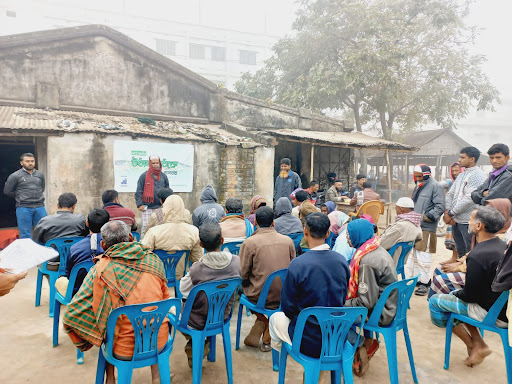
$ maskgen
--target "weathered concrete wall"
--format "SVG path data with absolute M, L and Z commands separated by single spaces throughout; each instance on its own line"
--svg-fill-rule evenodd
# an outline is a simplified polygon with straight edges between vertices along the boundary
M 105 137 L 91 133 L 82 133 L 78 134 L 68 133 L 61 137 L 57 136 L 48 136 L 46 174 L 48 199 L 46 207 L 52 214 L 56 211 L 58 195 L 65 192 L 74 192 L 78 198 L 77 211 L 86 215 L 93 207 L 102 207 L 101 195 L 104 190 L 114 188 L 113 151 L 113 140 L 130 140 L 130 137 L 109 135 Z M 186 207 L 191 211 L 200 204 L 200 196 L 202 189 L 206 184 L 210 183 L 218 190 L 220 186 L 219 181 L 219 155 L 220 145 L 213 143 L 191 143 L 195 145 L 194 182 L 194 188 L 192 193 L 178 193 L 183 199 Z M 140 214 L 135 207 L 134 193 L 120 193 L 120 200 L 123 205 L 136 210 L 137 216 L 140 221 Z M 160 142 L 156 139 L 144 139 L 143 141 Z
M 0 49 L 0 99 L 23 102 L 29 102 L 41 107 L 80 107 L 116 111 L 125 111 L 136 113 L 205 118 L 209 118 L 210 100 L 210 91 L 202 85 L 174 72 L 160 63 L 136 51 L 102 36 L 83 36 L 75 38 L 57 40 L 42 43 L 36 42 L 30 45 L 8 47 Z
M 255 181 L 253 195 L 260 195 L 266 198 L 267 205 L 272 206 L 273 204 L 274 179 L 271 173 L 273 168 L 275 158 L 274 155 L 274 147 L 267 147 L 262 146 L 254 148 L 254 169 Z

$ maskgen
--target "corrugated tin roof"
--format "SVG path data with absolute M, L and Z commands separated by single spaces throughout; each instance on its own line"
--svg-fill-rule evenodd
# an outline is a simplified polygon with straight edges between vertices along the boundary
M 401 135 L 405 144 L 411 145 L 420 148 L 430 142 L 436 139 L 445 133 L 453 135 L 460 142 L 461 148 L 463 147 L 472 146 L 454 132 L 450 130 L 444 129 L 437 129 L 435 130 L 420 131 Z
M 322 145 L 356 148 L 385 149 L 407 151 L 415 151 L 417 148 L 404 144 L 390 141 L 370 136 L 357 132 L 330 132 L 312 131 L 293 129 L 284 129 L 280 130 L 266 131 L 270 134 L 277 137 L 285 138 L 314 143 Z
M 5 106 L 0 106 L 0 129 L 44 131 L 64 133 L 69 132 L 96 132 L 106 134 L 122 134 L 136 136 L 156 137 L 175 140 L 200 141 L 211 141 L 233 145 L 243 142 L 254 142 L 250 139 L 237 136 L 222 129 L 220 125 L 205 125 L 168 121 L 155 121 L 156 125 L 140 123 L 136 117 L 106 115 L 72 111 L 55 110 Z

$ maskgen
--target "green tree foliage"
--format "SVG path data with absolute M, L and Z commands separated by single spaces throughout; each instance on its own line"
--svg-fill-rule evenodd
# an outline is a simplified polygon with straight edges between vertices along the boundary
M 280 40 L 273 48 L 274 54 L 255 75 L 245 74 L 235 86 L 237 92 L 295 107 L 306 107 L 318 111 L 327 110 L 349 110 L 353 113 L 356 130 L 361 131 L 365 123 L 374 122 L 386 139 L 392 139 L 394 133 L 413 130 L 428 122 L 433 122 L 442 127 L 453 129 L 457 120 L 467 115 L 472 108 L 493 110 L 494 103 L 499 101 L 499 94 L 482 70 L 483 56 L 469 52 L 477 30 L 466 23 L 470 1 L 453 0 L 303 0 L 293 27 L 293 35 Z

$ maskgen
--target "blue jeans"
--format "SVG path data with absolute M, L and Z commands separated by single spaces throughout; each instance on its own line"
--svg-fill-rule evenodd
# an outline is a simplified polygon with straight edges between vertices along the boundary
M 16 208 L 16 212 L 18 228 L 20 233 L 20 238 L 31 238 L 31 231 L 32 227 L 36 227 L 40 219 L 46 216 L 47 214 L 44 206 L 35 208 L 19 207 Z

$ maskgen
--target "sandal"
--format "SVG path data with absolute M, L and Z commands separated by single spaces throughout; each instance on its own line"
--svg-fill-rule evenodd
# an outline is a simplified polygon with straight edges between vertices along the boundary
M 373 339 L 371 344 L 367 349 L 367 355 L 369 361 L 374 355 L 379 348 L 379 341 L 375 339 Z
M 353 371 L 354 374 L 359 377 L 363 376 L 368 369 L 369 367 L 369 361 L 367 351 L 365 347 L 363 346 L 357 350 L 354 356 Z

